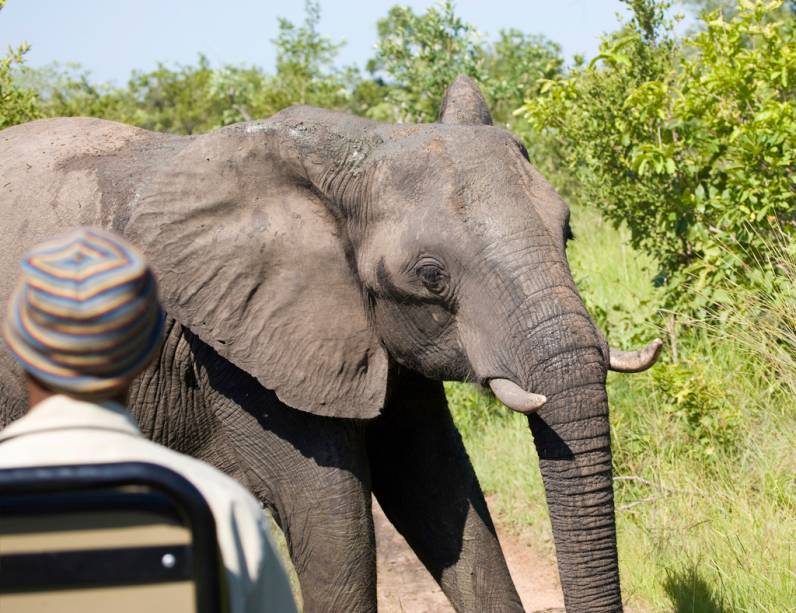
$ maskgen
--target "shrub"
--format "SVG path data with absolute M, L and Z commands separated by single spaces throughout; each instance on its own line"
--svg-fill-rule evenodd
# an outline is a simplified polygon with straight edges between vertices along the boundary
M 445 390 L 451 412 L 461 433 L 465 436 L 476 436 L 495 423 L 504 421 L 511 418 L 510 410 L 503 406 L 489 391 L 474 384 L 453 382 L 444 382 Z
M 658 283 L 666 287 L 668 305 L 695 312 L 713 303 L 713 293 L 728 282 L 750 287 L 777 277 L 777 271 L 763 265 L 745 269 L 734 266 L 736 256 L 749 263 L 764 264 L 765 245 L 758 239 L 774 226 L 791 236 L 796 235 L 796 175 L 793 171 L 796 136 L 796 52 L 793 14 L 780 11 L 781 1 L 741 1 L 737 13 L 727 21 L 717 11 L 703 15 L 703 29 L 677 45 L 671 34 L 671 25 L 664 17 L 668 3 L 651 0 L 626 0 L 634 10 L 632 20 L 617 34 L 603 40 L 599 54 L 590 64 L 577 66 L 566 78 L 544 81 L 541 96 L 528 100 L 519 111 L 536 127 L 553 135 L 580 184 L 577 200 L 596 207 L 616 225 L 627 224 L 634 246 L 655 256 L 659 264 Z
M 675 427 L 674 435 L 679 438 L 677 448 L 688 454 L 706 459 L 712 458 L 719 452 L 733 452 L 738 439 L 741 422 L 741 411 L 726 395 L 710 364 L 706 367 L 700 359 L 674 364 L 664 364 L 651 372 L 662 410 L 669 415 Z
M 394 6 L 377 25 L 379 36 L 374 57 L 368 63 L 368 70 L 375 76 L 384 75 L 389 86 L 383 103 L 371 112 L 394 121 L 431 122 L 436 120 L 445 89 L 457 75 L 466 74 L 478 81 L 486 97 L 495 122 L 504 125 L 518 123 L 511 114 L 524 98 L 537 91 L 539 79 L 549 79 L 559 74 L 563 63 L 558 45 L 539 35 L 529 35 L 515 29 L 500 31 L 496 43 L 486 43 L 473 25 L 465 22 L 455 14 L 453 3 L 446 0 L 420 14 L 405 6 Z
M 15 70 L 24 62 L 24 56 L 30 48 L 26 42 L 15 48 L 10 48 L 4 57 L 0 57 L 0 129 L 37 118 L 40 116 L 36 94 L 31 90 L 20 86 L 15 80 Z M 5 0 L 0 0 L 0 12 L 5 4 Z

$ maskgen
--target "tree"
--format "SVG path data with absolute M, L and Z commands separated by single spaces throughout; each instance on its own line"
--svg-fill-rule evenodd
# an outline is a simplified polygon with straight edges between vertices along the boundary
M 680 0 L 682 4 L 689 8 L 697 15 L 704 15 L 718 11 L 726 18 L 730 18 L 736 14 L 738 5 L 738 0 Z M 786 0 L 780 9 L 783 13 L 788 12 L 792 14 L 796 13 L 796 0 Z
M 210 95 L 210 85 L 213 72 L 206 57 L 200 54 L 197 66 L 180 66 L 170 68 L 164 64 L 159 64 L 155 70 L 150 72 L 134 72 L 129 82 L 126 94 L 134 103 L 128 122 L 138 126 L 157 131 L 191 134 L 208 131 L 222 124 L 223 109 L 219 108 L 218 101 Z
M 516 29 L 500 30 L 497 42 L 488 47 L 485 54 L 482 74 L 490 97 L 492 113 L 497 123 L 503 124 L 522 131 L 525 127 L 515 119 L 514 112 L 525 100 L 538 95 L 541 81 L 555 78 L 562 73 L 563 63 L 560 46 L 540 35 L 530 35 Z
M 773 231 L 796 235 L 796 176 L 793 172 L 796 136 L 796 51 L 793 16 L 781 10 L 782 1 L 742 0 L 734 17 L 725 18 L 718 12 L 703 14 L 702 29 L 677 45 L 663 16 L 668 4 L 654 0 L 632 0 L 633 18 L 621 31 L 603 42 L 598 56 L 587 66 L 576 67 L 565 79 L 546 81 L 542 96 L 526 102 L 522 110 L 533 125 L 554 137 L 580 184 L 579 201 L 594 205 L 616 225 L 627 224 L 635 247 L 656 255 L 660 266 L 658 281 L 666 287 L 669 305 L 691 310 L 723 301 L 727 284 L 769 286 L 777 280 L 777 271 L 767 263 L 767 235 Z
M 368 64 L 371 78 L 364 78 L 356 67 L 338 68 L 335 63 L 343 41 L 334 41 L 319 32 L 320 10 L 317 1 L 307 0 L 304 20 L 300 25 L 280 18 L 274 44 L 276 48 L 276 72 L 270 75 L 257 66 L 213 66 L 201 55 L 196 65 L 172 66 L 161 64 L 153 71 L 134 73 L 125 88 L 93 83 L 86 72 L 74 65 L 54 66 L 24 72 L 26 83 L 38 93 L 42 110 L 48 116 L 90 115 L 126 122 L 150 129 L 188 134 L 205 131 L 235 122 L 266 117 L 296 102 L 347 111 L 386 121 L 435 121 L 445 88 L 461 72 L 475 77 L 481 84 L 496 123 L 516 129 L 525 136 L 530 154 L 544 160 L 548 156 L 535 153 L 545 147 L 525 121 L 517 121 L 512 112 L 525 97 L 537 93 L 539 80 L 560 75 L 562 63 L 558 46 L 542 37 L 528 35 L 516 30 L 501 31 L 496 43 L 483 42 L 473 26 L 465 23 L 455 14 L 452 2 L 446 2 L 419 15 L 404 7 L 393 7 L 379 25 L 379 41 L 376 54 Z
M 303 24 L 297 27 L 284 18 L 279 18 L 279 32 L 277 38 L 273 41 L 277 50 L 275 83 L 284 97 L 292 103 L 309 104 L 330 108 L 343 107 L 349 98 L 349 87 L 356 79 L 355 70 L 351 69 L 341 71 L 335 70 L 335 61 L 344 41 L 336 42 L 318 32 L 318 26 L 320 22 L 320 8 L 317 2 L 310 0 L 305 1 L 305 19 Z
M 559 166 L 556 151 L 550 147 L 548 139 L 513 114 L 526 98 L 537 96 L 541 80 L 556 78 L 561 74 L 563 63 L 558 45 L 539 35 L 529 35 L 515 29 L 500 31 L 494 43 L 484 41 L 473 25 L 466 23 L 455 14 L 453 3 L 448 1 L 432 7 L 422 14 L 416 14 L 409 7 L 395 6 L 377 25 L 379 40 L 376 46 L 376 53 L 367 66 L 373 80 L 361 85 L 361 89 L 372 87 L 373 98 L 365 113 L 372 118 L 387 121 L 431 122 L 436 120 L 445 90 L 458 74 L 467 74 L 478 82 L 490 108 L 495 123 L 509 128 L 523 137 L 531 160 L 549 177 L 557 176 L 558 185 L 566 184 L 566 178 L 558 176 Z
M 269 75 L 258 66 L 231 66 L 213 67 L 202 54 L 195 65 L 175 66 L 159 64 L 155 70 L 147 72 L 135 71 L 124 89 L 93 84 L 87 73 L 75 65 L 55 65 L 42 69 L 25 71 L 22 78 L 38 96 L 42 110 L 48 116 L 88 115 L 125 122 L 152 130 L 185 134 L 199 133 L 236 122 L 266 117 L 294 103 L 304 103 L 331 108 L 361 110 L 362 99 L 355 100 L 353 94 L 362 85 L 358 71 L 350 68 L 339 70 L 333 65 L 342 43 L 336 43 L 318 32 L 320 13 L 317 2 L 307 1 L 305 22 L 298 26 L 285 19 L 279 19 L 279 32 L 274 42 L 277 49 L 276 75 Z
M 93 116 L 127 123 L 152 130 L 188 134 L 205 131 L 223 125 L 224 104 L 211 94 L 212 70 L 205 56 L 200 56 L 196 66 L 181 66 L 171 67 L 160 63 L 155 70 L 148 72 L 134 71 L 125 88 L 93 83 L 88 73 L 76 64 L 55 64 L 39 69 L 26 69 L 22 74 L 22 81 L 36 91 L 43 113 L 47 116 Z
M 39 68 L 21 67 L 16 77 L 17 82 L 22 86 L 32 91 L 38 99 L 38 104 L 41 114 L 48 117 L 57 116 L 88 116 L 114 118 L 121 121 L 125 120 L 125 114 L 121 107 L 124 98 L 122 90 L 105 85 L 93 83 L 88 72 L 75 63 L 53 63 Z
M 446 1 L 428 9 L 424 15 L 415 14 L 410 7 L 396 5 L 389 10 L 388 15 L 377 23 L 378 39 L 375 56 L 366 65 L 372 76 L 383 72 L 391 81 L 385 102 L 391 106 L 395 114 L 394 120 L 417 122 L 435 121 L 445 88 L 459 74 L 466 74 L 482 82 L 484 51 L 474 26 L 465 23 L 455 14 L 452 2 Z M 383 107 L 375 110 L 385 115 Z
M 25 54 L 29 51 L 30 47 L 27 43 L 22 43 L 15 48 L 9 48 L 5 56 L 0 58 L 0 129 L 40 117 L 37 98 L 34 91 L 19 85 L 15 79 L 16 70 L 23 64 Z M 0 0 L 0 12 L 4 6 L 6 0 Z
M 214 72 L 212 93 L 226 108 L 225 123 L 269 116 L 293 104 L 309 104 L 326 108 L 355 110 L 354 93 L 360 82 L 359 71 L 355 68 L 336 69 L 335 62 L 340 49 L 346 43 L 333 41 L 319 32 L 320 8 L 317 2 L 306 0 L 305 5 L 305 19 L 301 25 L 296 25 L 284 18 L 279 19 L 277 37 L 272 41 L 276 48 L 276 73 L 268 76 L 262 69 L 226 66 Z
M 538 90 L 537 82 L 543 78 L 551 78 L 560 73 L 563 64 L 559 46 L 539 35 L 528 35 L 516 29 L 499 31 L 497 42 L 491 43 L 484 40 L 473 25 L 467 23 L 457 16 L 452 2 L 446 1 L 430 8 L 424 14 L 416 14 L 409 7 L 395 6 L 377 24 L 379 38 L 374 56 L 366 66 L 373 77 L 383 75 L 387 86 L 384 103 L 370 114 L 381 113 L 400 121 L 426 122 L 435 120 L 446 88 L 458 74 L 466 74 L 478 81 L 487 99 L 496 123 L 512 126 L 516 123 L 512 114 L 525 98 L 534 95 Z

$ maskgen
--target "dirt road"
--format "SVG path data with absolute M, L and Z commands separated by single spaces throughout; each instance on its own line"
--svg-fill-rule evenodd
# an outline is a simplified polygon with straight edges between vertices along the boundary
M 378 606 L 380 613 L 452 613 L 453 609 L 437 585 L 402 538 L 391 525 L 374 499 L 373 510 L 377 544 L 378 592 Z M 563 599 L 554 562 L 524 539 L 507 533 L 498 527 L 498 534 L 512 576 L 527 613 L 563 613 Z

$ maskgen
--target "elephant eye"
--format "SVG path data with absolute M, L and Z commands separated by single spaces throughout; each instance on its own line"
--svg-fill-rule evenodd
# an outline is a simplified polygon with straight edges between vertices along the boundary
M 447 275 L 437 262 L 425 259 L 419 263 L 415 268 L 415 272 L 428 291 L 437 294 L 441 294 L 446 290 L 448 282 Z

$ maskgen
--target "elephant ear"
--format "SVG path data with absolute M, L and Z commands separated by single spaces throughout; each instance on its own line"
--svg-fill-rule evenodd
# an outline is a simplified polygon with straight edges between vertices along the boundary
M 385 401 L 388 355 L 370 328 L 361 291 L 347 259 L 339 224 L 321 193 L 306 180 L 295 175 L 296 162 L 280 159 L 279 145 L 265 123 L 242 124 L 194 138 L 172 158 L 169 166 L 153 173 L 134 200 L 125 231 L 150 257 L 159 282 L 161 299 L 169 313 L 236 366 L 249 373 L 291 407 L 321 415 L 354 418 L 370 418 L 378 415 Z
M 476 82 L 471 78 L 465 75 L 459 75 L 446 90 L 441 106 L 439 122 L 445 124 L 492 125 L 492 119 L 485 100 Z

